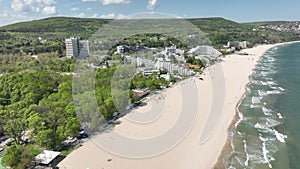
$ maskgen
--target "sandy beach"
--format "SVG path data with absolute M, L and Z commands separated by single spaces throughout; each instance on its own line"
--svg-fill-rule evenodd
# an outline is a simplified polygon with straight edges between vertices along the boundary
M 283 44 L 276 44 L 272 45 L 262 45 L 241 51 L 250 55 L 239 55 L 235 54 L 226 56 L 223 62 L 211 66 L 205 70 L 205 75 L 201 75 L 203 81 L 197 77 L 193 77 L 182 82 L 160 93 L 149 100 L 146 105 L 135 110 L 119 120 L 120 124 L 113 129 L 93 138 L 89 141 L 66 157 L 58 166 L 62 169 L 173 169 L 199 169 L 222 168 L 221 162 L 222 156 L 226 154 L 230 145 L 227 140 L 228 130 L 232 122 L 236 120 L 236 107 L 245 92 L 245 87 L 249 82 L 249 78 L 258 60 L 265 52 L 271 48 Z

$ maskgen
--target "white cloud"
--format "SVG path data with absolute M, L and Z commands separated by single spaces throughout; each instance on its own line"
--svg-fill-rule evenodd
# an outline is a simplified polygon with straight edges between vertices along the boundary
M 35 10 L 36 13 L 40 13 L 41 11 L 41 10 L 38 6 Z
M 105 5 L 117 5 L 128 4 L 132 1 L 128 0 L 102 0 L 102 4 Z
M 11 5 L 11 9 L 12 8 L 16 11 L 30 12 L 30 10 L 31 10 L 29 5 L 26 5 L 23 1 L 19 0 L 14 0 Z
M 13 0 L 11 4 L 11 8 L 15 11 L 19 12 L 32 13 L 38 13 L 49 14 L 53 14 L 57 13 L 56 6 L 55 7 L 56 1 L 54 0 Z
M 43 14 L 50 15 L 56 14 L 57 12 L 56 7 L 54 6 L 47 6 L 43 8 Z
M 127 18 L 126 15 L 122 14 L 120 14 L 110 13 L 106 15 L 99 15 L 95 13 L 93 16 L 95 18 L 111 19 L 126 19 Z
M 70 9 L 72 11 L 78 11 L 80 9 L 75 7 Z
M 16 12 L 8 11 L 4 11 L 2 12 L 1 10 L 0 16 L 2 19 L 0 21 L 0 26 L 14 23 L 23 21 L 37 19 L 33 16 L 29 17 L 21 14 L 17 14 Z
M 113 19 L 117 16 L 116 15 L 115 13 L 110 13 L 106 15 L 102 15 L 98 16 L 101 18 L 108 19 Z
M 39 3 L 46 5 L 44 6 L 50 6 L 55 4 L 56 3 L 55 0 L 35 0 L 38 4 Z M 34 1 L 34 0 L 33 0 L 33 1 Z
M 131 3 L 131 1 L 129 0 L 82 0 L 82 2 L 100 2 L 104 5 L 123 5 Z
M 158 1 L 156 0 L 149 0 L 148 3 L 147 7 L 149 10 L 153 10 L 157 7 L 158 3 Z
M 82 18 L 86 17 L 86 14 L 85 13 L 81 13 L 76 16 Z
M 86 11 L 92 11 L 92 8 L 87 8 Z

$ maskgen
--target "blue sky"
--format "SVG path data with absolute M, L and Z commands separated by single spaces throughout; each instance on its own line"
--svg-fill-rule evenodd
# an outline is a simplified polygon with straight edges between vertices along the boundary
M 216 17 L 222 17 L 239 22 L 259 21 L 282 20 L 300 20 L 300 13 L 299 9 L 300 5 L 300 0 L 237 0 L 190 0 L 0 0 L 0 25 L 5 25 L 16 22 L 56 16 L 88 17 L 91 18 L 122 18 L 127 15 L 138 13 L 151 11 L 167 13 L 181 17 L 187 18 Z

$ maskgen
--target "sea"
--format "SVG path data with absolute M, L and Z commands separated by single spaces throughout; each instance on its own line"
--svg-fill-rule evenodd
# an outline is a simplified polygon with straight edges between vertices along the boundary
M 225 160 L 226 169 L 300 169 L 300 43 L 291 44 L 275 47 L 266 52 L 261 58 L 256 67 L 247 87 L 247 92 L 237 108 L 241 121 L 240 119 L 230 131 L 229 136 L 232 142 L 233 151 Z

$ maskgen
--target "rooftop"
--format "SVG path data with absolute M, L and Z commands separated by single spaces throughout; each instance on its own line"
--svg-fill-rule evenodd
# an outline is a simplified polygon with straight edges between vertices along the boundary
M 35 159 L 38 163 L 42 164 L 47 165 L 52 162 L 55 158 L 59 156 L 60 152 L 59 152 L 44 150 L 43 152 L 35 157 Z

